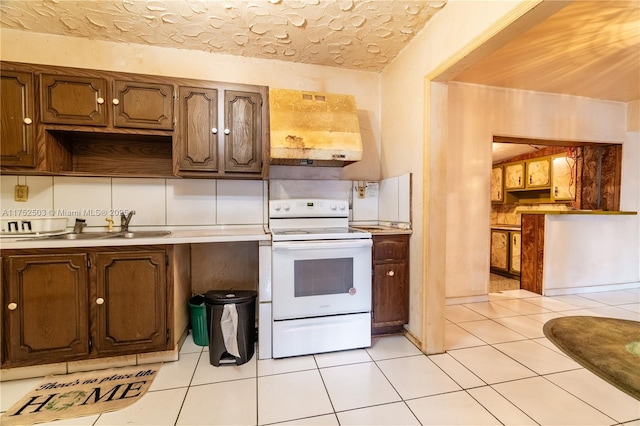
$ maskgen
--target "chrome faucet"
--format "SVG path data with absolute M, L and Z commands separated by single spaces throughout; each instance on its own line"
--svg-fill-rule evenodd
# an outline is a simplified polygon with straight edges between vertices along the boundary
M 83 219 L 76 218 L 73 230 L 73 233 L 76 234 L 82 233 L 83 229 L 88 225 L 86 225 L 86 221 L 87 220 Z
M 130 210 L 125 216 L 125 212 L 121 212 L 120 217 L 121 223 L 121 227 L 120 231 L 123 232 L 129 232 L 128 230 L 129 224 L 133 215 L 136 213 L 135 210 Z

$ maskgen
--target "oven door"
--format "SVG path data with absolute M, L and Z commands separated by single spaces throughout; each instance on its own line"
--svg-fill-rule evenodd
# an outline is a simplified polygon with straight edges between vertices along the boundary
M 274 320 L 280 320 L 352 313 L 371 312 L 371 293 L 372 277 L 371 254 L 372 239 L 354 239 L 352 240 L 335 240 L 272 242 L 272 299 Z

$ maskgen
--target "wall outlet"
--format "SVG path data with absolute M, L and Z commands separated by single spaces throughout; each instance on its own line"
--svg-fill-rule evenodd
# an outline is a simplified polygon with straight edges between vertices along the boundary
M 28 186 L 26 185 L 15 185 L 14 190 L 14 200 L 20 202 L 26 202 L 28 199 Z

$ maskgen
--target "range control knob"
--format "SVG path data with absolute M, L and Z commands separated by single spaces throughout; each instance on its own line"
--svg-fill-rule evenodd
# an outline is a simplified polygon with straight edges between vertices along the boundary
M 284 209 L 285 211 L 289 211 L 291 207 L 290 206 L 289 204 L 285 204 L 284 207 Z
M 343 211 L 346 209 L 346 205 L 343 203 L 342 202 L 339 206 L 339 208 L 342 212 Z
M 330 209 L 334 211 L 337 210 L 337 205 L 332 203 L 330 206 Z
M 280 211 L 282 207 L 281 206 L 280 204 L 275 204 L 274 206 L 274 210 L 276 211 Z

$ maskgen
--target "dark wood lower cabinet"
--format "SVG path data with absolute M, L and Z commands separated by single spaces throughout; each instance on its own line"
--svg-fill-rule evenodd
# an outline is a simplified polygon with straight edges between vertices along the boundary
M 120 253 L 116 252 L 96 253 L 95 267 L 97 276 L 95 298 L 92 302 L 96 313 L 96 333 L 95 348 L 97 352 L 104 354 L 120 354 L 124 352 L 160 350 L 166 348 L 167 340 L 166 310 L 167 302 L 167 288 L 165 251 L 126 252 Z
M 167 272 L 167 252 L 163 245 L 143 248 L 120 247 L 81 249 L 43 249 L 36 250 L 3 251 L 2 263 L 3 295 L 2 367 L 6 368 L 163 350 L 169 349 L 168 303 L 170 299 Z
M 3 275 L 6 279 L 3 313 L 5 332 L 6 359 L 14 363 L 32 364 L 75 359 L 88 356 L 89 348 L 88 296 L 89 292 L 87 260 L 87 254 L 61 254 L 59 255 L 31 255 L 3 256 L 7 270 Z
M 373 234 L 373 252 L 372 258 L 373 262 L 372 299 L 372 335 L 398 333 L 402 332 L 409 319 L 409 240 L 410 236 L 406 234 L 394 235 L 377 235 Z

